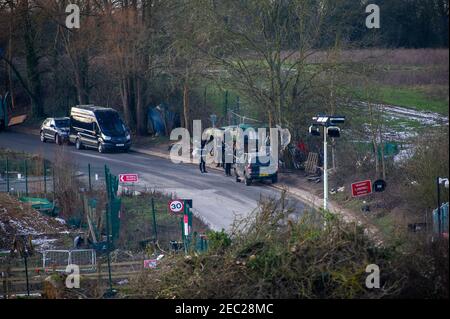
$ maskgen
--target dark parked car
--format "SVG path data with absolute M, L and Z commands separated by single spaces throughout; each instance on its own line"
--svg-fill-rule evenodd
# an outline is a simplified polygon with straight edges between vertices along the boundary
M 246 153 L 242 155 L 244 160 L 238 161 L 235 165 L 235 174 L 237 183 L 244 179 L 246 185 L 249 186 L 254 181 L 258 181 L 269 180 L 273 183 L 276 183 L 278 180 L 278 173 L 276 168 L 272 167 L 268 157 L 261 158 L 254 153 Z
M 40 133 L 40 138 L 42 142 L 50 141 L 54 141 L 56 144 L 60 145 L 68 141 L 70 129 L 70 120 L 67 116 L 62 118 L 47 118 L 41 126 Z

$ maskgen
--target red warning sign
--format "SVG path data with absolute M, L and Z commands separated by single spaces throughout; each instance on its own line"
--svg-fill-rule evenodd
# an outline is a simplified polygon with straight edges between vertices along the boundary
M 372 184 L 370 180 L 364 180 L 366 181 L 362 181 L 354 183 L 350 186 L 352 186 L 352 195 L 353 197 L 357 197 L 371 194 L 372 192 Z

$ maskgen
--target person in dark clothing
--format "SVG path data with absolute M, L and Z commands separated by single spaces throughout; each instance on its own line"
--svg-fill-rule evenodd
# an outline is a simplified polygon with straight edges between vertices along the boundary
M 217 155 L 216 160 L 217 158 L 217 163 L 216 167 L 224 167 L 224 143 L 222 140 L 220 143 L 221 146 L 217 148 L 216 149 Z M 219 152 L 220 150 L 220 154 L 219 156 Z
M 222 142 L 221 155 L 222 160 L 221 161 L 221 168 L 222 166 L 225 170 L 225 142 Z
M 199 168 L 202 174 L 203 173 L 207 173 L 206 168 L 206 153 L 205 149 L 206 145 L 206 141 L 204 140 L 203 139 L 201 143 L 200 154 L 200 161 Z
M 232 176 L 231 172 L 231 168 L 233 159 L 233 151 L 232 146 L 226 144 L 224 147 L 225 151 L 224 152 L 224 161 L 225 175 L 228 176 Z
M 84 240 L 83 236 L 78 235 L 78 236 L 75 237 L 74 242 L 74 247 L 75 249 L 79 249 L 83 246 L 85 241 Z
M 226 176 L 232 176 L 231 171 L 231 163 L 225 163 L 225 172 Z

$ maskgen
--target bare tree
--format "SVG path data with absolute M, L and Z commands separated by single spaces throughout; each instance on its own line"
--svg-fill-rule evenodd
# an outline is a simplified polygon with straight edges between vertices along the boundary
M 270 125 L 278 124 L 293 127 L 296 119 L 317 85 L 316 79 L 333 65 L 319 63 L 311 64 L 310 58 L 321 49 L 322 36 L 325 32 L 334 33 L 331 29 L 324 30 L 326 16 L 334 11 L 336 5 L 331 1 L 306 1 L 302 0 L 288 1 L 252 1 L 219 3 L 199 0 L 207 10 L 209 25 L 205 26 L 211 45 L 208 54 L 215 61 L 218 68 L 224 68 L 230 84 L 244 95 L 252 99 L 263 110 Z

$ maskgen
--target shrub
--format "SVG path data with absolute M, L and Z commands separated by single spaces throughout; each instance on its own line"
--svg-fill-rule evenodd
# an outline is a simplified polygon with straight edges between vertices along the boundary
M 430 245 L 421 243 L 406 246 L 404 241 L 379 245 L 366 236 L 363 228 L 357 225 L 341 221 L 337 216 L 327 216 L 325 227 L 323 214 L 317 212 L 305 213 L 297 223 L 285 218 L 293 211 L 285 206 L 284 198 L 277 200 L 264 201 L 252 216 L 237 223 L 231 237 L 231 243 L 223 238 L 228 238 L 222 231 L 212 236 L 217 244 L 205 254 L 182 257 L 176 256 L 166 259 L 158 273 L 152 272 L 143 273 L 136 281 L 136 289 L 144 296 L 154 298 L 356 298 L 391 298 L 406 297 L 445 298 L 448 294 L 448 253 L 443 250 L 430 249 Z M 371 264 L 377 264 L 380 268 L 381 289 L 366 289 L 365 281 L 367 276 L 366 267 Z M 448 249 L 448 240 L 444 245 Z

